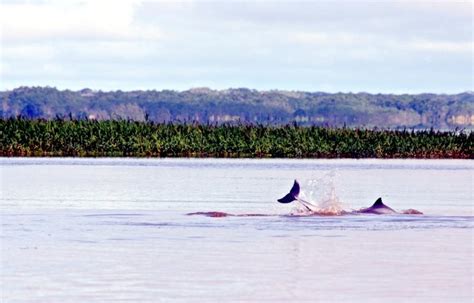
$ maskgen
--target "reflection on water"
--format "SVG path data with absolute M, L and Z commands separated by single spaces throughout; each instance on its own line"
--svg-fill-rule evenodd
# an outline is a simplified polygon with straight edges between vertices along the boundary
M 227 302 L 295 301 L 396 302 L 471 302 L 473 268 L 472 161 L 373 161 L 349 160 L 339 161 L 281 160 L 259 161 L 251 160 L 59 159 L 1 159 L 1 269 L 2 299 L 6 302 L 104 302 L 108 301 L 147 302 Z M 394 215 L 294 216 L 295 206 L 276 203 L 276 199 L 287 192 L 295 178 L 301 181 L 305 196 L 321 208 L 341 205 L 347 210 L 370 206 L 377 197 L 382 196 L 388 205 L 396 209 L 416 208 L 425 212 L 424 216 Z M 212 212 L 237 216 L 188 216 L 194 212 Z

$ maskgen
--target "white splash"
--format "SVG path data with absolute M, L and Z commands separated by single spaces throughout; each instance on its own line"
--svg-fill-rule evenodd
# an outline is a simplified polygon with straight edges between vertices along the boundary
M 330 172 L 318 178 L 306 181 L 304 186 L 301 187 L 300 198 L 297 200 L 301 203 L 296 203 L 297 207 L 295 211 L 298 214 L 307 214 L 330 215 L 340 215 L 344 213 L 343 203 L 337 195 L 336 190 L 335 180 L 338 174 L 334 171 L 330 171 Z

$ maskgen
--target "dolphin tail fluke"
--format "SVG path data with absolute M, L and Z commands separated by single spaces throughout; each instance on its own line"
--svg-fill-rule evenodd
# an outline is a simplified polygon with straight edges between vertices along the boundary
M 298 196 L 300 192 L 300 188 L 299 184 L 296 179 L 289 193 L 282 198 L 277 200 L 278 202 L 283 203 L 289 203 L 298 199 Z

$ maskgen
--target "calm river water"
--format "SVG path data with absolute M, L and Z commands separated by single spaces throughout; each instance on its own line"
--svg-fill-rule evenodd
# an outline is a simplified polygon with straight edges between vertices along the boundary
M 1 240 L 0 295 L 4 302 L 473 302 L 473 210 L 473 161 L 417 160 L 234 160 L 200 159 L 0 159 L 1 221 Z M 328 199 L 347 210 L 370 206 L 378 197 L 395 210 L 413 208 L 422 211 L 424 215 L 384 215 L 305 216 L 300 214 L 296 203 L 281 205 L 275 201 L 288 192 L 295 178 L 300 181 L 304 196 L 320 206 Z M 232 214 L 262 214 L 267 216 L 230 216 L 217 218 L 187 213 L 210 211 L 226 212 Z

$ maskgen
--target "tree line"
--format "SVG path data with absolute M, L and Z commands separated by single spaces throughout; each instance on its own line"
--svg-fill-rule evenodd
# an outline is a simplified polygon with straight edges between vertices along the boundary
M 53 119 L 57 117 L 84 120 L 116 120 L 153 121 L 159 123 L 202 123 L 233 124 L 246 123 L 278 125 L 293 124 L 308 126 L 367 128 L 401 129 L 405 128 L 451 130 L 458 128 L 474 129 L 474 94 L 470 92 L 449 95 L 441 94 L 401 94 L 335 93 L 287 91 L 260 91 L 243 88 L 222 90 L 203 88 L 180 91 L 165 90 L 159 91 L 116 91 L 106 92 L 87 89 L 76 91 L 64 90 L 48 87 L 21 87 L 13 90 L 0 92 L 0 117 L 6 119 L 19 116 L 30 119 Z

